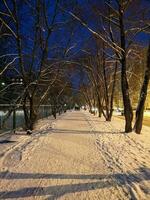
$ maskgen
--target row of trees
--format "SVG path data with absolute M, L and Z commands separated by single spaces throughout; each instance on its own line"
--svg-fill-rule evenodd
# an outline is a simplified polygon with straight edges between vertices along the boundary
M 120 67 L 119 62 L 115 61 L 110 61 L 105 58 L 104 60 L 104 52 L 102 56 L 98 55 L 96 57 L 92 55 L 82 59 L 83 67 L 85 68 L 85 72 L 87 76 L 88 81 L 86 80 L 81 84 L 80 91 L 83 95 L 85 99 L 86 103 L 89 107 L 91 112 L 93 107 L 98 107 L 99 118 L 102 114 L 107 121 L 111 121 L 112 116 L 114 108 L 114 106 L 119 108 L 119 104 L 118 101 L 121 101 L 120 108 L 124 105 L 120 93 L 121 93 L 120 76 L 121 70 L 120 72 Z M 132 66 L 132 58 L 130 58 L 130 62 L 128 59 L 127 73 L 129 84 L 129 91 L 131 99 L 131 104 L 136 108 L 136 112 L 134 129 L 136 133 L 140 133 L 142 126 L 144 107 L 148 90 L 149 74 L 149 58 L 150 52 L 148 47 L 147 52 L 147 60 L 145 63 L 145 56 L 142 57 L 143 63 L 141 63 L 141 70 L 137 71 L 133 71 Z M 140 104 L 142 100 L 142 105 Z M 142 72 L 144 68 L 144 72 Z
M 0 67 L 1 89 L 0 94 L 2 103 L 8 103 L 14 106 L 10 109 L 9 113 L 16 109 L 15 105 L 21 104 L 24 112 L 26 128 L 32 130 L 36 121 L 38 114 L 40 105 L 45 104 L 52 104 L 52 113 L 56 119 L 56 112 L 60 111 L 64 104 L 68 103 L 69 97 L 72 93 L 71 88 L 71 83 L 70 74 L 65 65 L 64 59 L 70 46 L 69 40 L 70 40 L 72 34 L 71 29 L 64 22 L 63 16 L 61 22 L 57 19 L 61 14 L 58 7 L 59 0 L 55 0 L 53 4 L 46 0 L 33 0 L 32 2 L 27 0 L 18 1 L 14 0 L 2 0 L 0 4 L 1 9 L 0 12 L 0 42 L 3 49 L 1 49 L 0 62 L 1 60 Z M 61 41 L 57 42 L 57 37 L 61 40 L 60 34 L 65 30 L 68 37 L 64 45 Z
M 94 55 L 88 56 L 83 60 L 83 67 L 85 67 L 91 89 L 90 94 L 87 86 L 83 84 L 81 88 L 90 107 L 91 107 L 91 104 L 89 95 L 92 95 L 92 99 L 95 105 L 95 101 L 96 99 L 99 111 L 99 115 L 103 114 L 107 121 L 111 120 L 113 108 L 114 97 L 117 75 L 120 71 L 119 81 L 120 79 L 121 85 L 122 97 L 124 109 L 125 123 L 125 133 L 131 132 L 134 129 L 136 133 L 140 133 L 142 128 L 143 115 L 145 102 L 147 93 L 150 75 L 150 43 L 147 52 L 147 56 L 145 65 L 142 64 L 143 58 L 141 58 L 137 48 L 138 47 L 137 38 L 138 34 L 142 34 L 139 39 L 146 38 L 144 34 L 148 35 L 150 32 L 149 11 L 146 7 L 146 2 L 142 1 L 133 1 L 119 0 L 111 1 L 107 0 L 102 2 L 94 2 L 90 1 L 89 7 L 92 12 L 92 21 L 96 20 L 94 28 L 89 25 L 91 21 L 88 17 L 83 16 L 84 10 L 80 9 L 80 13 L 76 11 L 68 13 L 75 19 L 90 32 L 91 32 L 96 42 L 96 51 Z M 143 79 L 141 84 L 141 88 L 139 92 L 139 98 L 136 112 L 134 128 L 132 128 L 133 114 L 129 82 L 134 83 L 130 81 L 130 77 L 135 76 L 139 79 L 141 79 L 138 68 L 141 64 L 144 70 Z M 131 68 L 131 61 L 133 56 L 136 60 L 137 58 L 138 64 L 134 62 L 134 72 Z
M 2 47 L 0 51 L 0 74 L 1 80 L 12 77 L 18 77 L 22 79 L 21 83 L 11 82 L 4 87 L 2 86 L 0 93 L 3 98 L 12 100 L 14 104 L 22 103 L 25 116 L 26 127 L 32 130 L 38 114 L 39 106 L 44 103 L 49 102 L 55 105 L 64 103 L 70 99 L 73 92 L 71 91 L 72 77 L 76 69 L 81 72 L 82 78 L 82 82 L 80 85 L 80 91 L 91 109 L 93 104 L 98 107 L 100 117 L 103 114 L 107 121 L 111 121 L 117 91 L 121 89 L 124 109 L 125 121 L 125 132 L 131 132 L 133 128 L 132 125 L 133 118 L 132 91 L 135 85 L 133 81 L 137 76 L 140 81 L 139 98 L 136 113 L 136 118 L 134 127 L 136 134 L 141 132 L 144 107 L 147 94 L 150 72 L 150 49 L 146 43 L 141 47 L 139 40 L 146 38 L 150 31 L 149 12 L 149 2 L 136 0 L 109 0 L 97 1 L 86 0 L 79 2 L 75 0 L 69 1 L 64 1 L 56 0 L 52 2 L 47 0 L 33 0 L 32 2 L 28 0 L 16 1 L 18 0 L 2 0 L 0 14 L 0 42 Z M 10 99 L 8 92 L 11 88 L 14 92 Z

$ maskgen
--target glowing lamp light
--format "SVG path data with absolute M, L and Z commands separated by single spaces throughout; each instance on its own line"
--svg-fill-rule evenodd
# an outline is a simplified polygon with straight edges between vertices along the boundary
M 0 84 L 3 86 L 5 86 L 5 83 L 3 82 Z

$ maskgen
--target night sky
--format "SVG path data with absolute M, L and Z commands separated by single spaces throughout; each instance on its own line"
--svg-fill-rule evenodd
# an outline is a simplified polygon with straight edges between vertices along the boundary
M 87 54 L 85 50 L 89 49 L 90 52 L 94 53 L 94 49 L 95 47 L 92 38 L 92 34 L 84 27 L 77 21 L 67 13 L 67 11 L 72 11 L 74 14 L 79 12 L 79 16 L 94 30 L 99 32 L 102 28 L 102 26 L 100 18 L 95 16 L 91 9 L 91 5 L 96 5 L 100 10 L 104 8 L 102 4 L 103 1 L 96 0 L 92 0 L 64 1 L 59 0 L 59 4 L 60 8 L 57 11 L 57 15 L 55 21 L 56 26 L 53 31 L 50 37 L 49 42 L 49 51 L 48 56 L 49 60 L 61 58 L 68 60 L 69 59 L 73 59 Z M 30 64 L 30 58 L 28 55 L 32 53 L 35 30 L 34 26 L 35 22 L 35 16 L 32 14 L 36 11 L 24 3 L 23 5 L 20 0 L 20 7 L 18 15 L 21 22 L 20 33 L 23 38 L 22 42 L 23 50 L 24 55 L 26 55 L 25 61 Z M 52 1 L 47 1 L 47 6 L 48 20 L 50 24 L 55 10 L 56 1 L 54 0 Z M 143 46 L 147 46 L 149 38 L 149 34 L 141 33 L 136 36 L 135 40 Z M 9 42 L 7 42 L 7 53 L 17 53 L 13 40 L 9 38 Z M 80 81 L 80 72 L 75 71 L 74 76 L 72 79 L 73 87 L 78 88 Z M 142 1 L 137 1 L 139 5 L 143 7 L 143 9 L 150 8 L 150 0 L 140 0 Z M 38 56 L 40 56 L 40 51 L 39 53 L 37 49 L 37 58 L 34 62 L 34 69 L 38 71 L 39 61 Z M 42 30 L 41 28 L 42 34 L 46 36 L 46 30 L 43 24 Z M 67 54 L 64 58 L 64 52 L 67 47 L 71 47 Z M 135 5 L 135 11 L 134 8 L 132 5 L 132 13 L 133 15 L 133 10 L 137 13 Z M 66 11 L 66 12 L 62 12 L 61 7 L 63 7 Z M 34 7 L 35 0 L 33 0 L 31 4 Z M 5 8 L 1 6 L 1 11 L 5 11 Z M 127 13 L 127 17 L 131 15 L 131 12 Z M 13 29 L 13 24 L 10 23 L 10 25 Z M 10 2 L 10 8 L 11 6 L 11 0 Z M 150 16 L 150 11 L 148 15 Z M 28 68 L 28 63 L 26 67 Z

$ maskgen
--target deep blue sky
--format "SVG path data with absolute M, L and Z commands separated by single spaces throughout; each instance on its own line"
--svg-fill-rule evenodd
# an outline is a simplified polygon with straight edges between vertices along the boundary
M 82 56 L 86 53 L 82 49 L 88 49 L 92 52 L 94 52 L 95 45 L 92 41 L 92 34 L 84 27 L 78 22 L 71 17 L 67 12 L 63 12 L 58 8 L 56 19 L 55 18 L 56 27 L 50 37 L 49 42 L 49 59 L 57 58 L 64 56 L 62 50 L 67 47 L 71 47 L 66 59 L 73 59 L 73 58 Z M 68 0 L 64 1 L 60 0 L 60 6 L 64 7 L 68 11 L 70 10 L 75 13 L 78 13 L 81 18 L 84 19 L 93 30 L 101 30 L 101 21 L 99 17 L 96 17 L 91 8 L 91 6 L 95 4 L 97 8 L 102 9 L 100 4 L 104 1 L 94 0 Z M 32 51 L 33 47 L 33 43 L 35 30 L 34 26 L 35 20 L 34 14 L 34 10 L 30 9 L 28 5 L 24 4 L 22 6 L 20 0 L 20 7 L 18 15 L 21 23 L 20 30 L 22 37 L 24 37 L 22 41 L 23 49 L 24 54 L 30 55 Z M 51 22 L 55 8 L 55 0 L 51 1 L 47 0 L 47 11 L 49 23 Z M 148 34 L 141 33 L 135 38 L 142 46 L 147 46 L 149 38 Z M 13 40 L 9 40 L 7 51 L 9 53 L 11 52 L 16 53 L 15 44 Z M 72 80 L 74 87 L 78 87 L 80 76 L 79 72 L 75 72 L 75 75 Z M 138 1 L 144 9 L 150 8 L 150 0 L 142 0 Z M 38 69 L 38 57 L 34 63 L 35 69 Z M 132 12 L 127 14 L 128 15 L 133 14 L 133 10 L 136 14 L 136 6 L 132 8 Z M 43 26 L 42 33 L 46 35 L 44 24 Z M 4 7 L 1 7 L 0 10 L 5 11 Z M 36 0 L 32 0 L 31 2 L 34 7 L 34 1 Z M 37 55 L 40 56 L 40 52 L 37 51 Z M 9 0 L 10 4 L 9 5 L 11 9 L 11 0 Z M 13 29 L 13 24 L 10 23 L 10 25 Z

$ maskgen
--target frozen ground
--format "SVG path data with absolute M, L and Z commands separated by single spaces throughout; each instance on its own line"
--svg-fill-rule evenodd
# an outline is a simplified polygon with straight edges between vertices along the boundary
M 2 152 L 0 160 L 0 199 L 47 199 L 52 200 L 56 199 L 71 200 L 94 200 L 98 199 L 103 200 L 150 200 L 150 128 L 145 126 L 142 135 L 136 135 L 135 133 L 127 134 L 123 134 L 123 120 L 114 118 L 113 122 L 105 122 L 104 120 L 92 115 L 87 112 L 79 111 L 68 112 L 53 123 L 51 119 L 41 120 L 38 125 L 35 133 L 31 136 L 18 136 L 17 140 L 15 138 L 8 138 L 8 140 L 14 140 L 14 143 L 7 143 L 7 147 L 3 148 L 4 143 L 0 144 Z

